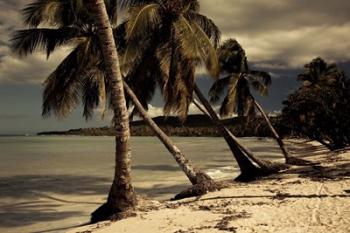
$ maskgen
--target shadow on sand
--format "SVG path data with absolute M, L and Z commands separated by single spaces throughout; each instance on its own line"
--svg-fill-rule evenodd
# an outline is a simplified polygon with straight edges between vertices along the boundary
M 66 219 L 75 216 L 81 216 L 83 213 L 77 210 L 65 211 L 56 211 L 64 205 L 72 205 L 76 204 L 87 205 L 98 205 L 98 202 L 66 200 L 66 199 L 55 197 L 57 195 L 79 195 L 83 196 L 107 194 L 111 182 L 110 179 L 99 177 L 64 175 L 51 175 L 39 176 L 32 175 L 28 176 L 0 177 L 0 227 L 6 227 L 8 228 L 25 226 L 41 222 L 49 222 Z

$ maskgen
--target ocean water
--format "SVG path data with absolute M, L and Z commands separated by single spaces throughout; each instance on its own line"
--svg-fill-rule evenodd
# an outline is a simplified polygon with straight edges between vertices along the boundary
M 114 168 L 114 137 L 51 136 L 30 136 L 28 137 L 0 137 L 0 232 L 38 232 L 48 229 L 52 232 L 64 232 L 64 226 L 68 227 L 83 223 L 88 220 L 88 214 L 96 208 L 105 199 L 112 180 Z M 179 169 L 171 155 L 157 139 L 152 137 L 132 137 L 132 180 L 137 193 L 146 195 L 160 200 L 169 198 L 189 185 L 186 177 Z M 174 142 L 194 164 L 205 171 L 215 179 L 233 179 L 238 173 L 237 166 L 230 151 L 222 138 L 201 138 L 173 137 Z M 240 138 L 241 142 L 262 158 L 274 159 L 281 158 L 280 151 L 273 140 L 264 138 Z

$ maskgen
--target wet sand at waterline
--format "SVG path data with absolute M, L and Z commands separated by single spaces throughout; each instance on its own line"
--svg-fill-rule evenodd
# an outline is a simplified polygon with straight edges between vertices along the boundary
M 114 158 L 114 139 L 110 137 L 84 137 L 65 136 L 61 137 L 0 137 L 0 144 L 0 232 L 65 232 L 76 226 L 86 223 L 89 219 L 89 214 L 104 201 L 108 192 L 113 174 Z M 179 171 L 171 156 L 155 138 L 147 137 L 136 137 L 132 139 L 133 153 L 133 183 L 138 193 L 157 201 L 151 201 L 158 208 L 168 202 L 157 202 L 168 199 L 189 185 L 183 173 Z M 193 162 L 207 172 L 215 179 L 231 179 L 237 175 L 237 170 L 231 154 L 222 138 L 174 138 L 174 140 Z M 277 145 L 270 139 L 244 138 L 240 141 L 263 158 L 277 159 L 281 156 Z M 228 192 L 237 195 L 257 194 L 261 192 L 267 192 L 263 186 L 252 186 L 248 185 L 237 185 L 238 191 Z M 302 153 L 317 155 L 317 153 L 323 155 L 326 151 L 312 148 L 308 151 L 304 151 L 303 144 L 289 143 L 289 148 L 302 149 Z M 201 220 L 214 217 L 208 212 L 195 212 Z M 192 214 L 193 210 L 186 207 L 182 216 L 191 217 L 185 214 Z M 168 228 L 156 232 L 175 232 Z M 166 208 L 170 215 L 178 213 Z M 174 229 L 179 230 L 183 229 L 175 224 Z M 165 220 L 161 218 L 158 220 L 165 224 Z M 344 218 L 350 219 L 346 212 Z M 339 210 L 340 206 L 334 206 Z M 343 203 L 349 206 L 348 202 Z M 339 197 L 341 202 L 343 197 Z M 210 230 L 206 232 L 215 232 Z

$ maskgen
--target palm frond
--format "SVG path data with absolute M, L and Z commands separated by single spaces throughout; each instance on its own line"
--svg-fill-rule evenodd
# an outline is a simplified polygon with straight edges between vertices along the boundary
M 264 71 L 263 71 L 252 70 L 248 71 L 248 74 L 261 79 L 261 80 L 265 86 L 270 86 L 272 82 L 272 78 L 270 74 L 269 73 Z
M 61 27 L 63 26 L 78 25 L 86 24 L 90 17 L 88 11 L 83 2 L 85 0 L 36 0 L 36 1 L 27 5 L 22 11 L 24 18 L 24 23 L 31 27 L 37 27 L 42 24 L 53 26 L 57 26 Z
M 135 7 L 131 9 L 127 21 L 125 21 L 124 31 L 125 47 L 122 52 L 121 66 L 123 74 L 126 75 L 133 66 L 134 63 L 138 63 L 143 54 L 148 48 L 150 44 L 151 35 L 154 27 L 158 26 L 159 17 L 158 12 L 159 5 L 155 4 L 151 4 L 141 8 L 139 7 Z
M 84 34 L 77 28 L 69 27 L 65 27 L 57 29 L 37 28 L 16 31 L 12 36 L 11 41 L 11 46 L 13 50 L 22 56 L 26 56 L 32 53 L 37 49 L 46 51 L 47 57 L 51 56 L 50 55 L 57 47 L 68 44 L 70 42 L 74 39 L 75 40 L 84 38 Z
M 84 57 L 86 57 L 86 50 L 87 43 L 82 43 L 73 50 L 60 64 L 55 70 L 46 80 L 44 83 L 44 86 L 42 112 L 43 117 L 47 117 L 51 115 L 51 113 L 60 118 L 67 116 L 78 104 L 80 99 L 80 95 L 82 88 L 84 78 L 89 75 L 85 70 L 87 64 L 84 61 Z
M 219 65 L 216 50 L 213 46 L 210 40 L 203 30 L 199 27 L 197 23 L 191 23 L 182 15 L 174 24 L 175 29 L 177 38 L 181 43 L 182 47 L 182 51 L 186 57 L 193 59 L 200 59 L 205 65 L 208 71 L 212 77 L 217 78 L 219 73 Z
M 220 100 L 220 96 L 222 95 L 224 91 L 227 87 L 230 82 L 230 79 L 234 77 L 228 76 L 223 78 L 222 78 L 214 82 L 214 83 L 210 89 L 209 92 L 209 97 L 211 102 L 214 103 L 218 102 Z
M 117 0 L 118 8 L 122 10 L 128 9 L 132 7 L 137 7 L 147 5 L 153 3 L 157 3 L 160 1 L 154 0 Z
M 210 39 L 215 48 L 217 47 L 220 41 L 221 37 L 221 32 L 219 28 L 217 26 L 212 20 L 205 16 L 195 12 L 189 12 L 184 16 L 190 20 L 188 21 L 193 21 L 197 23 L 202 29 Z
M 51 21 L 52 17 L 52 16 L 58 14 L 55 12 L 59 11 L 59 8 L 62 7 L 61 2 L 58 0 L 36 0 L 36 1 L 27 5 L 22 11 L 22 12 L 24 16 L 24 23 L 27 25 L 35 27 L 39 26 L 39 24 Z
M 126 38 L 129 39 L 132 37 L 139 37 L 148 34 L 159 23 L 160 19 L 159 10 L 160 6 L 157 4 L 148 4 L 148 5 L 141 7 L 134 7 L 129 10 L 129 15 L 126 30 Z
M 261 81 L 256 80 L 252 80 L 251 82 L 250 80 L 250 84 L 253 88 L 253 89 L 263 96 L 269 95 L 268 94 L 268 90 L 267 86 L 260 82 Z
M 151 56 L 149 57 L 144 57 L 139 65 L 135 67 L 132 71 L 125 79 L 125 80 L 138 98 L 143 107 L 147 110 L 148 108 L 148 104 L 152 99 L 155 93 L 158 78 L 161 78 L 162 74 L 160 74 L 159 65 L 158 61 L 155 57 Z M 126 98 L 128 107 L 134 106 L 129 97 L 128 96 Z M 138 114 L 138 110 L 134 108 L 132 115 Z M 155 67 L 152 71 L 148 67 Z
M 220 109 L 220 115 L 224 117 L 224 116 L 228 116 L 233 113 L 234 113 L 236 108 L 237 108 L 238 98 L 237 86 L 239 83 L 239 78 L 230 78 L 229 81 L 227 94 L 223 101 L 223 102 Z
M 90 74 L 86 76 L 83 81 L 82 92 L 82 101 L 84 109 L 83 110 L 83 115 L 87 121 L 93 117 L 94 110 L 99 106 L 100 102 L 100 85 L 99 78 L 95 78 L 99 76 L 99 74 L 94 72 L 91 72 Z
M 172 79 L 169 78 L 169 76 L 165 76 L 165 82 L 163 90 L 163 94 L 165 102 L 164 109 L 164 114 L 167 116 L 171 114 L 176 114 L 182 122 L 186 120 L 188 113 L 189 107 L 192 102 L 193 98 L 193 91 L 195 83 L 195 66 L 193 65 L 194 61 L 182 57 L 177 60 L 176 64 L 177 68 L 176 76 Z
M 62 118 L 66 116 L 78 105 L 79 101 L 81 86 L 81 81 L 78 76 L 74 70 L 75 69 L 76 59 L 78 55 L 78 51 L 74 50 L 57 68 L 47 79 L 44 84 L 45 88 L 44 89 L 43 98 L 42 113 L 43 117 L 47 117 L 51 115 L 51 113 L 60 118 Z M 74 68 L 71 69 L 72 65 Z

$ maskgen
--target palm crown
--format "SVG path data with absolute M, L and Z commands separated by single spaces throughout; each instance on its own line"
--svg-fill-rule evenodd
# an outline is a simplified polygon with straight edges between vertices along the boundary
M 105 1 L 118 43 L 118 49 L 122 56 L 122 66 L 126 80 L 131 86 L 145 108 L 152 98 L 158 81 L 165 96 L 165 112 L 170 112 L 175 109 L 184 119 L 187 113 L 192 96 L 191 86 L 194 82 L 194 65 L 201 61 L 205 62 L 211 74 L 216 75 L 218 68 L 214 45 L 218 43 L 220 32 L 213 22 L 206 17 L 198 13 L 199 6 L 197 1 L 128 1 L 124 0 L 116 1 Z M 46 80 L 43 98 L 43 115 L 48 116 L 52 113 L 59 117 L 63 117 L 70 113 L 81 101 L 84 107 L 84 116 L 88 119 L 92 117 L 94 109 L 101 105 L 104 109 L 110 94 L 108 81 L 104 76 L 99 39 L 96 35 L 96 28 L 87 5 L 83 4 L 84 0 L 76 1 L 69 0 L 59 1 L 50 1 L 38 0 L 24 8 L 25 22 L 30 28 L 25 30 L 18 31 L 14 34 L 12 42 L 13 48 L 21 55 L 25 56 L 37 50 L 45 50 L 48 57 L 57 47 L 68 46 L 74 47 L 69 54 Z M 120 8 L 129 7 L 127 19 L 116 28 L 117 1 Z
M 314 59 L 309 63 L 304 66 L 305 69 L 303 73 L 299 74 L 297 80 L 302 82 L 304 87 L 309 87 L 316 86 L 316 87 L 323 83 L 324 84 L 334 84 L 344 82 L 345 80 L 344 78 L 345 76 L 343 72 L 339 70 L 336 64 L 327 64 L 322 58 L 318 57 Z
M 233 39 L 229 39 L 222 44 L 218 50 L 218 54 L 220 65 L 221 73 L 227 76 L 225 76 L 214 83 L 209 92 L 209 95 L 212 102 L 218 102 L 225 91 L 227 90 L 226 94 L 221 105 L 220 112 L 221 116 L 227 116 L 236 113 L 240 116 L 251 116 L 255 114 L 254 99 L 251 93 L 251 88 L 263 95 L 267 95 L 268 91 L 268 87 L 271 83 L 271 77 L 268 73 L 261 71 L 250 70 L 248 64 L 246 55 L 244 50 L 238 42 Z
M 192 102 L 192 97 L 195 73 L 195 67 L 200 63 L 204 63 L 212 76 L 217 76 L 218 72 L 218 62 L 215 49 L 220 37 L 220 32 L 216 25 L 208 18 L 198 13 L 199 7 L 198 1 L 182 1 L 159 0 L 157 1 L 151 1 L 147 4 L 138 4 L 130 8 L 126 23 L 126 38 L 128 42 L 123 59 L 124 71 L 129 74 L 128 80 L 133 80 L 131 83 L 143 86 L 150 82 L 154 83 L 155 78 L 158 82 L 164 95 L 165 105 L 164 110 L 165 114 L 176 113 L 183 119 L 186 117 L 190 103 Z M 151 72 L 154 74 L 146 78 L 140 79 L 140 76 L 147 76 L 150 67 L 154 67 L 146 63 L 157 64 L 161 68 Z M 144 89 L 144 96 L 149 97 L 153 95 L 155 86 L 154 84 L 151 89 Z M 144 65 L 144 69 L 139 69 L 140 65 Z

